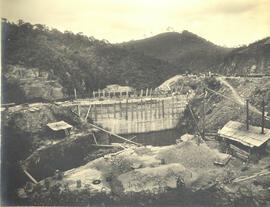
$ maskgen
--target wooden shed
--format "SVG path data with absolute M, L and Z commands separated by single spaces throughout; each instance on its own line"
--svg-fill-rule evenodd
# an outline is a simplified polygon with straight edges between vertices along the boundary
M 245 124 L 239 122 L 233 121 L 229 121 L 222 129 L 218 131 L 218 135 L 223 138 L 230 148 L 235 154 L 237 156 L 241 158 L 246 159 L 250 158 L 251 155 L 254 154 L 258 155 L 259 154 L 263 151 L 267 141 L 270 139 L 270 129 L 265 128 L 263 135 L 261 132 L 261 127 L 252 126 L 251 125 L 247 131 Z
M 49 130 L 50 135 L 54 136 L 52 137 L 55 138 L 63 138 L 69 135 L 72 128 L 72 125 L 69 124 L 63 121 L 58 121 L 60 122 L 56 122 L 47 124 L 47 126 Z

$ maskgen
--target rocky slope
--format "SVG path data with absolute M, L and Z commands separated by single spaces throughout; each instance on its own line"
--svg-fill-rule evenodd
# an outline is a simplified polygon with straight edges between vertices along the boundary
M 28 102 L 47 101 L 45 102 L 57 100 L 66 98 L 63 92 L 63 86 L 59 82 L 59 80 L 49 80 L 53 76 L 49 72 L 43 71 L 37 68 L 27 68 L 16 65 L 6 65 L 3 71 L 4 81 L 3 88 L 4 86 L 4 100 L 6 103 L 11 102 L 21 103 Z
M 235 49 L 230 53 L 227 55 L 223 62 L 218 66 L 213 67 L 212 70 L 215 70 L 220 73 L 232 75 L 233 74 L 239 75 L 254 74 L 270 74 L 270 37 L 261 40 L 253 43 L 247 46 L 242 47 Z

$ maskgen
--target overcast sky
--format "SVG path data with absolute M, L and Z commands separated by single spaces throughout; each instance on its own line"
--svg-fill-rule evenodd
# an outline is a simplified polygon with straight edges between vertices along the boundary
M 2 0 L 1 8 L 3 17 L 7 18 L 10 22 L 15 22 L 19 19 L 35 24 L 40 23 L 57 29 L 61 31 L 69 30 L 75 33 L 82 32 L 88 36 L 93 36 L 98 39 L 105 39 L 112 43 L 145 38 L 170 30 L 180 32 L 187 30 L 219 45 L 234 46 L 250 43 L 270 35 L 270 0 Z

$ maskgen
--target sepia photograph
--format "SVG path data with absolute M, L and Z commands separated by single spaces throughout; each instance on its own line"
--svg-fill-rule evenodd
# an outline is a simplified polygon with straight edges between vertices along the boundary
M 270 207 L 270 0 L 265 0 L 0 0 L 1 22 L 1 168 L 0 197 L 2 206 L 76 206 L 99 207 Z

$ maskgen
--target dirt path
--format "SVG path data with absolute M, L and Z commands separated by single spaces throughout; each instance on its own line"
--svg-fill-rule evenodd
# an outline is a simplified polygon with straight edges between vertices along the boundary
M 233 99 L 241 105 L 245 106 L 243 105 L 245 105 L 245 101 L 241 98 L 237 92 L 224 78 L 225 77 L 218 77 L 217 79 L 224 85 L 228 87 L 232 92 Z M 256 108 L 250 104 L 249 105 L 249 109 L 254 112 L 258 114 L 259 114 L 263 113 Z M 270 120 L 268 119 L 270 119 L 270 117 L 266 116 L 265 115 L 266 119 Z

